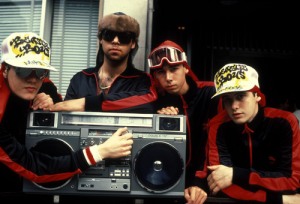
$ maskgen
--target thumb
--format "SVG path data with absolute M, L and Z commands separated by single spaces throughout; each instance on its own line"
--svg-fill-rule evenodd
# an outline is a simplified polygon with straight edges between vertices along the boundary
M 218 167 L 218 165 L 210 165 L 212 166 L 207 166 L 208 169 L 212 171 L 217 169 Z

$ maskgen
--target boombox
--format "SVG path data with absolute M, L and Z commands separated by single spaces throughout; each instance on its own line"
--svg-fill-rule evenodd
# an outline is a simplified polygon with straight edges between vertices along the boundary
M 106 159 L 85 171 L 67 180 L 40 184 L 26 180 L 24 180 L 23 189 L 24 193 L 38 193 L 58 195 L 96 195 L 134 197 L 182 197 L 184 193 L 185 176 L 186 136 L 186 117 L 181 115 L 173 116 L 154 114 L 142 114 L 99 112 L 51 112 L 33 111 L 29 115 L 26 133 L 26 148 L 46 153 L 52 156 L 62 156 L 90 145 L 103 143 L 107 139 L 120 127 L 127 127 L 133 134 L 133 144 L 131 155 L 126 157 L 115 159 Z

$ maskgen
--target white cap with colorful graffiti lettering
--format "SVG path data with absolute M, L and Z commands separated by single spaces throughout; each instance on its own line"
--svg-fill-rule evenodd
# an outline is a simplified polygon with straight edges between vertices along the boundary
M 215 75 L 214 80 L 215 87 L 216 89 L 216 93 L 212 98 L 219 95 L 226 93 L 244 91 L 248 91 L 252 89 L 256 86 L 258 88 L 259 88 L 258 75 L 257 71 L 253 68 L 252 67 L 245 64 L 231 63 L 227 64 L 220 69 Z
M 3 40 L 2 45 L 2 52 L 1 63 L 5 62 L 10 65 L 21 68 L 32 68 L 45 69 L 50 70 L 57 71 L 57 69 L 50 65 L 50 58 L 51 52 L 49 44 L 46 41 L 36 34 L 31 32 L 25 32 L 23 33 L 13 33 Z

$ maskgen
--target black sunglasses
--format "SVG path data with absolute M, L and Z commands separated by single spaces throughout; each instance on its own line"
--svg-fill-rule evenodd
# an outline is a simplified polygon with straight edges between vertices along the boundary
M 131 32 L 118 32 L 110 30 L 103 30 L 100 35 L 100 39 L 102 37 L 105 41 L 109 41 L 110 42 L 117 36 L 121 44 L 128 44 L 135 38 L 135 34 Z
M 10 66 L 14 69 L 17 76 L 24 79 L 30 76 L 32 73 L 33 72 L 35 73 L 35 77 L 41 80 L 45 78 L 49 75 L 49 70 L 43 69 L 26 68 L 24 68 L 14 67 Z

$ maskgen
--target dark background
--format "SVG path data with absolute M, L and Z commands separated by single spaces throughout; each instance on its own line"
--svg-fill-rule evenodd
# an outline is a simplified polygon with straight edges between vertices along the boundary
M 267 104 L 274 107 L 282 108 L 282 104 L 288 99 L 292 102 L 297 94 L 298 82 L 298 66 L 300 38 L 299 25 L 299 16 L 300 12 L 297 9 L 296 2 L 291 1 L 265 0 L 256 1 L 244 0 L 203 0 L 199 1 L 193 0 L 154 0 L 152 49 L 157 46 L 166 39 L 172 40 L 181 45 L 188 55 L 189 63 L 192 69 L 201 80 L 213 80 L 214 73 L 220 68 L 227 63 L 238 62 L 247 64 L 255 68 L 259 73 L 260 87 L 267 97 Z

